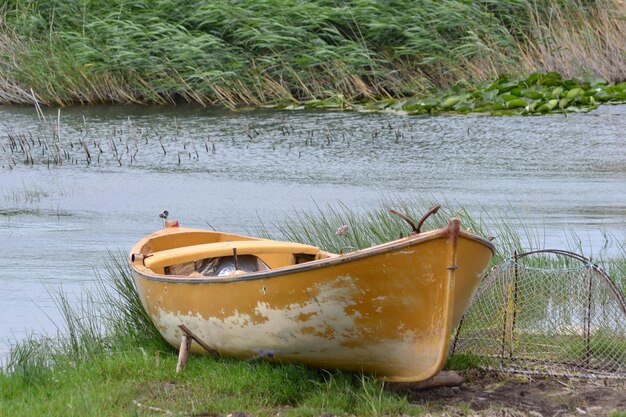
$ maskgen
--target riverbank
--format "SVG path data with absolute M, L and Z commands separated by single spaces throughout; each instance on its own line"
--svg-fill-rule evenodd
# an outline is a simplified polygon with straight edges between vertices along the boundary
M 458 371 L 468 381 L 460 387 L 446 387 L 427 390 L 398 389 L 368 377 L 335 372 L 323 372 L 298 366 L 224 361 L 193 357 L 182 374 L 175 374 L 176 353 L 145 349 L 128 352 L 122 352 L 93 359 L 88 364 L 68 365 L 36 381 L 17 376 L 0 375 L 0 412 L 4 417 L 39 416 L 91 416 L 95 417 L 136 416 L 278 417 L 397 416 L 447 417 L 453 416 L 526 417 L 561 415 L 586 415 L 616 417 L 626 417 L 626 399 L 623 382 L 615 381 L 600 382 L 560 378 L 506 376 L 475 370 Z
M 87 3 L 76 0 L 57 3 L 9 0 L 0 10 L 0 103 L 41 103 L 51 105 L 110 103 L 174 103 L 183 101 L 232 106 L 243 104 L 305 103 L 314 100 L 343 100 L 350 103 L 411 97 L 424 98 L 451 87 L 498 79 L 506 74 L 513 80 L 524 80 L 533 72 L 558 72 L 565 79 L 601 78 L 613 83 L 626 80 L 623 40 L 626 36 L 624 4 L 618 0 L 551 2 L 524 0 L 471 3 L 458 0 L 382 3 L 363 0 L 343 4 L 320 0 L 304 4 L 293 0 L 275 0 L 261 4 L 251 0 L 207 2 L 196 0 L 181 7 L 167 1 Z
M 477 370 L 478 361 L 470 356 L 453 356 L 447 363 L 448 368 L 461 370 L 468 382 L 460 388 L 440 388 L 424 392 L 386 384 L 370 376 L 353 373 L 326 371 L 295 365 L 283 365 L 260 361 L 249 362 L 193 356 L 184 372 L 176 373 L 177 352 L 163 341 L 144 312 L 123 255 L 110 255 L 108 263 L 100 270 L 100 280 L 97 289 L 83 294 L 84 303 L 74 303 L 61 292 L 55 296 L 64 322 L 57 337 L 33 337 L 18 344 L 12 350 L 5 368 L 0 374 L 0 414 L 6 417 L 28 415 L 113 416 L 117 415 L 276 416 L 399 416 L 404 415 L 427 416 L 462 415 L 537 416 L 533 413 L 574 413 L 623 417 L 626 407 L 623 382 L 611 381 L 604 383 L 567 379 L 504 376 Z M 273 237 L 306 241 L 330 249 L 345 245 L 367 246 L 371 240 L 384 241 L 406 229 L 404 222 L 389 215 L 386 206 L 359 214 L 344 207 L 329 211 L 302 213 L 278 224 Z M 518 246 L 524 237 L 504 225 L 489 229 L 463 212 L 457 212 L 463 219 L 463 224 L 480 234 L 497 236 L 500 251 L 494 262 Z M 623 292 L 626 288 L 625 269 L 626 263 L 622 247 L 621 255 L 605 264 Z M 421 204 L 396 203 L 395 207 L 413 217 L 430 203 L 422 200 Z M 445 210 L 427 221 L 428 228 L 438 227 L 451 213 Z M 336 222 L 350 224 L 349 233 L 340 237 L 329 231 Z M 555 266 L 562 267 L 562 261 L 556 261 Z M 259 233 L 271 233 L 266 228 Z

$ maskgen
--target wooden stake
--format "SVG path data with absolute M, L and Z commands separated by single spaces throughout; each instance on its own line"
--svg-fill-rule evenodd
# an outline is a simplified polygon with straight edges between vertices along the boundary
M 217 350 L 211 347 L 203 341 L 196 335 L 187 327 L 182 323 L 179 327 L 185 335 L 197 343 L 210 354 L 217 358 L 222 357 Z
M 192 341 L 194 341 L 213 356 L 217 358 L 222 357 L 217 350 L 211 347 L 194 334 L 192 331 L 183 324 L 179 325 L 179 327 L 182 331 L 181 342 L 180 346 L 179 351 L 178 361 L 176 369 L 176 374 L 183 370 L 186 366 L 191 345 Z
M 176 373 L 178 373 L 185 368 L 187 363 L 189 351 L 191 346 L 192 338 L 188 336 L 184 331 L 181 339 L 181 343 L 179 351 L 178 361 L 176 369 Z

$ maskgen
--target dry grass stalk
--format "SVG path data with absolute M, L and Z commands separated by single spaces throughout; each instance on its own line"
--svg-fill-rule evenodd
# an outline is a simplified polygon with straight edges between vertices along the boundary
M 534 38 L 520 45 L 520 50 L 527 70 L 552 71 L 560 72 L 565 78 L 582 78 L 593 75 L 615 82 L 626 80 L 626 7 L 621 0 L 604 0 L 598 2 L 589 14 L 581 9 L 569 9 L 565 11 L 555 6 L 550 10 L 551 18 L 547 21 L 539 15 L 538 11 L 529 5 L 529 14 L 532 18 Z

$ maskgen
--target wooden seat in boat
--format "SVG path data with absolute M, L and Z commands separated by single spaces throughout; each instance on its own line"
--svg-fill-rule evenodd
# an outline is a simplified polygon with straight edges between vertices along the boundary
M 274 268 L 294 264 L 296 255 L 308 255 L 313 259 L 321 252 L 319 248 L 314 246 L 296 243 L 266 240 L 253 240 L 249 241 L 239 241 L 221 242 L 192 245 L 154 252 L 145 258 L 144 262 L 145 266 L 158 273 L 162 273 L 165 267 L 212 258 L 232 256 L 235 248 L 238 255 L 254 255 L 262 259 L 270 268 Z

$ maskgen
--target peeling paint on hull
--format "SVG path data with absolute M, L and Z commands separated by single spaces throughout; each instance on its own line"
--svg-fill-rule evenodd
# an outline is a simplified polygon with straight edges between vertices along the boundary
M 214 280 L 209 279 L 187 280 L 166 279 L 133 266 L 133 271 L 143 304 L 166 340 L 178 348 L 181 334 L 178 326 L 183 323 L 205 342 L 224 355 L 244 359 L 264 356 L 278 361 L 302 363 L 325 368 L 342 369 L 372 373 L 389 380 L 414 381 L 426 379 L 438 372 L 446 359 L 450 331 L 461 317 L 492 255 L 492 246 L 466 233 L 452 234 L 448 228 L 397 241 L 323 261 L 313 261 L 309 265 L 278 269 L 274 273 L 250 274 L 246 279 Z M 194 344 L 191 349 L 201 353 L 200 347 Z

